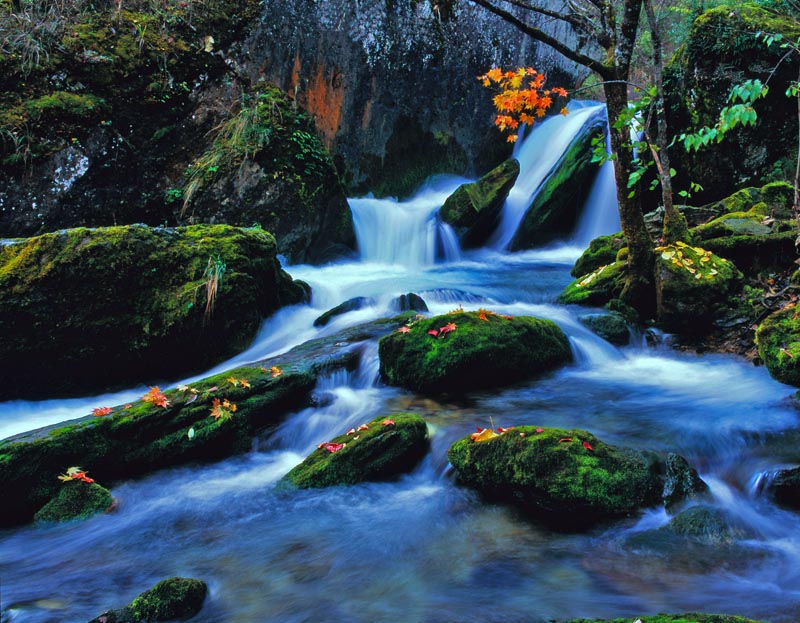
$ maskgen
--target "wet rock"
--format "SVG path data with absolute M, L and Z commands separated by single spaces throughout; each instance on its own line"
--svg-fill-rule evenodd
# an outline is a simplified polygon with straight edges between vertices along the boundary
M 586 124 L 582 131 L 572 142 L 562 158 L 544 182 L 522 220 L 510 244 L 510 250 L 514 251 L 528 249 L 556 239 L 563 238 L 573 232 L 594 180 L 599 170 L 597 163 L 592 162 L 593 147 L 592 140 L 606 132 L 607 123 L 604 114 L 598 114 L 591 122 Z
M 58 493 L 36 513 L 33 520 L 41 522 L 61 522 L 87 518 L 93 515 L 106 512 L 113 506 L 114 501 L 109 491 L 96 483 L 91 483 L 76 480 L 63 483 Z
M 581 276 L 569 284 L 559 296 L 559 302 L 566 304 L 575 304 L 591 306 L 601 306 L 618 297 L 624 288 L 627 262 L 620 260 L 607 265 L 603 265 L 586 275 Z
M 624 316 L 618 312 L 610 312 L 603 314 L 586 314 L 578 317 L 579 321 L 595 333 L 605 340 L 615 345 L 622 346 L 627 345 L 630 341 L 630 330 L 627 322 Z
M 590 274 L 602 266 L 608 265 L 614 263 L 617 259 L 617 255 L 622 248 L 626 246 L 626 242 L 622 232 L 605 236 L 601 236 L 592 240 L 587 248 L 577 260 L 570 273 L 575 278 Z
M 160 379 L 203 369 L 244 350 L 254 338 L 264 318 L 284 305 L 301 302 L 306 292 L 279 265 L 274 237 L 264 231 L 223 226 L 194 226 L 182 228 L 151 228 L 140 225 L 92 229 L 80 228 L 18 240 L 0 246 L 0 368 L 4 382 L 0 388 L 0 399 L 95 392 L 105 389 Z
M 206 583 L 200 580 L 187 578 L 173 577 L 159 582 L 151 588 L 141 594 L 125 607 L 117 610 L 109 611 L 93 619 L 90 623 L 140 623 L 144 622 L 153 623 L 167 621 L 188 619 L 194 616 L 201 610 L 208 591 Z
M 380 370 L 382 377 L 387 383 L 426 393 L 463 392 L 486 387 L 499 387 L 550 370 L 570 361 L 572 357 L 567 337 L 559 327 L 551 321 L 532 317 L 505 317 L 488 312 L 482 315 L 477 312 L 458 312 L 415 321 L 411 326 L 382 338 L 379 343 Z
M 789 305 L 767 317 L 758 327 L 755 337 L 759 355 L 772 376 L 779 381 L 800 388 L 800 322 L 798 318 L 800 314 L 797 305 Z
M 780 470 L 769 485 L 768 490 L 774 497 L 777 503 L 790 508 L 796 509 L 800 509 L 800 467 L 795 468 Z
M 320 447 L 285 476 L 279 486 L 286 488 L 314 488 L 341 485 L 352 485 L 360 482 L 386 480 L 411 470 L 428 451 L 428 435 L 426 423 L 420 416 L 408 413 L 396 413 L 376 418 L 357 430 L 338 436 Z
M 478 490 L 488 498 L 517 504 L 531 516 L 561 528 L 584 528 L 606 520 L 631 514 L 641 509 L 659 504 L 664 490 L 666 468 L 662 459 L 652 453 L 608 445 L 586 431 L 520 426 L 486 440 L 474 440 L 469 436 L 457 441 L 448 452 L 448 458 L 456 470 L 459 481 Z
M 473 248 L 483 246 L 499 223 L 500 215 L 505 200 L 519 175 L 520 167 L 516 159 L 506 161 L 473 183 L 461 185 L 445 202 L 440 211 L 440 217 L 454 229 L 462 248 Z
M 741 286 L 742 275 L 732 263 L 704 249 L 679 243 L 656 248 L 656 274 L 657 322 L 665 331 L 690 334 L 702 333 L 708 329 L 722 309 L 728 304 L 730 298 Z
M 643 623 L 766 623 L 764 622 L 733 615 L 694 613 L 684 613 L 682 614 L 660 614 L 652 616 L 643 616 L 634 618 L 618 619 L 611 620 L 605 619 L 572 619 L 564 623 L 629 623 L 637 620 Z
M 683 457 L 674 453 L 669 453 L 664 460 L 665 471 L 664 476 L 664 488 L 662 494 L 664 506 L 669 510 L 677 504 L 704 494 L 708 494 L 708 486 Z
M 718 509 L 707 505 L 701 505 L 688 508 L 672 518 L 669 524 L 660 529 L 661 530 L 675 535 L 689 538 L 696 542 L 711 545 L 728 544 L 746 535 L 743 530 L 733 527 L 725 513 Z
M 394 302 L 394 307 L 399 311 L 412 311 L 427 312 L 429 308 L 423 298 L 415 293 L 407 293 L 399 296 Z
M 374 299 L 367 297 L 354 297 L 346 301 L 327 311 L 314 320 L 313 325 L 316 327 L 322 327 L 327 325 L 336 317 L 343 314 L 361 309 L 370 305 L 374 304 Z

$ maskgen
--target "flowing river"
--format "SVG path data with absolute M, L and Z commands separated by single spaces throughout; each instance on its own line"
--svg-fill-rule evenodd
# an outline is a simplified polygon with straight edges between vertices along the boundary
M 765 370 L 730 356 L 685 354 L 663 346 L 647 346 L 642 335 L 634 335 L 630 346 L 617 349 L 586 330 L 577 318 L 587 310 L 554 304 L 574 261 L 591 237 L 616 230 L 613 178 L 606 169 L 600 173 L 573 240 L 517 255 L 503 252 L 509 231 L 502 229 L 490 248 L 464 254 L 437 215 L 438 206 L 464 179 L 436 178 L 406 202 L 365 198 L 351 200 L 361 260 L 321 267 L 289 266 L 289 273 L 312 284 L 313 303 L 285 309 L 268 319 L 251 349 L 214 370 L 262 358 L 363 321 L 392 314 L 392 300 L 406 291 L 420 294 L 434 313 L 483 307 L 510 315 L 530 314 L 554 320 L 569 334 L 576 362 L 555 372 L 499 390 L 470 393 L 460 400 L 440 400 L 385 386 L 378 380 L 377 344 L 368 345 L 356 372 L 333 374 L 318 383 L 318 407 L 290 414 L 274 435 L 254 441 L 252 452 L 216 463 L 165 470 L 113 486 L 119 510 L 78 523 L 0 531 L 0 608 L 3 622 L 84 623 L 109 608 L 120 607 L 161 579 L 176 575 L 204 579 L 211 592 L 195 622 L 421 622 L 540 622 L 578 617 L 612 617 L 688 611 L 727 612 L 782 623 L 800 620 L 800 515 L 777 508 L 760 490 L 773 470 L 798 462 L 798 412 L 789 399 L 795 390 L 771 379 Z M 497 426 L 528 424 L 587 429 L 608 443 L 682 453 L 710 485 L 714 502 L 736 525 L 733 541 L 707 546 L 657 531 L 670 517 L 656 509 L 582 534 L 557 533 L 529 520 L 512 508 L 489 504 L 455 483 L 445 452 L 456 439 L 492 422 Z M 426 418 L 432 438 L 429 455 L 413 472 L 393 482 L 295 492 L 275 492 L 276 481 L 322 442 L 383 413 L 413 410 Z M 0 403 L 0 436 L 84 415 L 93 407 L 136 400 L 147 388 L 141 387 L 99 398 Z M 578 114 L 542 123 L 517 150 L 530 195 L 548 172 L 537 173 L 530 142 L 575 131 Z M 373 298 L 374 304 L 338 317 L 323 329 L 313 328 L 314 317 L 355 295 Z M 517 218 L 513 192 L 501 227 Z

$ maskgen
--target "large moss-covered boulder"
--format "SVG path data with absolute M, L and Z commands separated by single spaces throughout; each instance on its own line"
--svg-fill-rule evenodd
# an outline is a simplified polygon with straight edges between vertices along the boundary
M 552 321 L 533 317 L 507 317 L 484 311 L 480 312 L 457 312 L 418 321 L 381 339 L 379 343 L 380 371 L 383 379 L 389 384 L 427 393 L 462 392 L 480 388 L 503 386 L 554 368 L 570 361 L 572 357 L 568 339 L 562 330 Z
M 744 185 L 757 183 L 771 173 L 787 177 L 794 174 L 793 155 L 797 148 L 797 111 L 794 101 L 784 94 L 798 75 L 798 57 L 794 54 L 784 59 L 785 51 L 779 44 L 765 45 L 763 33 L 779 34 L 794 42 L 800 35 L 800 26 L 795 18 L 781 15 L 757 2 L 718 5 L 696 18 L 684 43 L 665 70 L 666 110 L 670 129 L 677 134 L 694 132 L 703 126 L 714 127 L 733 87 L 751 79 L 764 80 L 769 75 L 769 94 L 753 105 L 759 117 L 753 126 L 738 128 L 728 133 L 722 142 L 711 144 L 698 151 L 685 151 L 680 143 L 671 150 L 672 163 L 679 173 L 674 182 L 675 187 L 688 188 L 690 180 L 701 181 L 704 190 L 695 194 L 695 198 L 705 202 L 722 199 Z
M 599 169 L 598 165 L 592 161 L 593 151 L 592 141 L 606 132 L 606 120 L 604 115 L 597 115 L 591 122 L 586 124 L 570 145 L 564 155 L 544 182 L 524 216 L 510 244 L 510 250 L 514 251 L 528 249 L 556 239 L 563 238 L 572 233 L 576 226 L 583 206 Z
M 57 494 L 37 512 L 34 518 L 36 521 L 49 522 L 61 522 L 87 518 L 93 515 L 107 511 L 113 504 L 113 498 L 108 490 L 94 482 L 86 482 L 78 479 L 63 483 Z
M 109 611 L 93 619 L 90 623 L 154 623 L 168 621 L 189 619 L 197 614 L 201 610 L 208 591 L 206 583 L 200 580 L 189 578 L 172 577 L 159 582 L 151 588 L 141 594 L 125 607 L 117 610 Z
M 612 620 L 604 619 L 572 619 L 564 623 L 630 623 L 636 620 L 641 621 L 641 623 L 765 623 L 765 622 L 733 615 L 717 614 L 691 613 L 685 613 L 683 614 L 661 614 L 650 616 L 620 618 Z
M 664 463 L 656 454 L 607 445 L 586 431 L 521 426 L 485 440 L 468 436 L 456 442 L 447 453 L 461 483 L 476 488 L 490 499 L 516 503 L 532 516 L 561 527 L 583 527 L 616 517 L 624 516 L 661 502 L 664 494 Z
M 485 243 L 498 224 L 501 210 L 505 201 L 519 174 L 520 166 L 518 160 L 512 159 L 504 162 L 473 183 L 460 185 L 445 202 L 440 211 L 441 219 L 453 227 L 463 248 L 479 247 Z
M 567 285 L 559 296 L 559 302 L 566 304 L 575 304 L 591 306 L 601 306 L 618 297 L 624 288 L 626 275 L 626 261 L 620 260 L 607 265 L 601 266 L 590 273 L 582 276 Z
M 570 273 L 574 277 L 579 277 L 589 274 L 602 266 L 611 264 L 615 262 L 619 251 L 627 244 L 622 232 L 599 237 L 592 240 L 587 248 L 576 261 Z
M 291 470 L 282 480 L 279 487 L 314 488 L 341 485 L 351 485 L 366 481 L 376 481 L 390 479 L 413 468 L 426 453 L 428 446 L 428 432 L 424 419 L 414 413 L 397 413 L 376 418 L 370 422 L 337 437 L 323 444 L 300 464 Z
M 665 330 L 683 333 L 698 333 L 707 330 L 719 310 L 727 304 L 730 298 L 741 286 L 742 276 L 733 263 L 699 247 L 693 247 L 681 242 L 656 248 L 656 276 L 657 318 L 659 323 Z
M 104 408 L 99 405 L 94 414 L 65 423 L 20 434 L 0 442 L 0 482 L 4 483 L 0 528 L 30 521 L 36 511 L 57 494 L 62 484 L 57 478 L 67 466 L 79 466 L 90 471 L 93 478 L 104 483 L 136 477 L 165 467 L 200 461 L 212 461 L 251 450 L 254 436 L 275 430 L 288 412 L 312 404 L 311 394 L 321 375 L 345 369 L 355 369 L 361 358 L 361 343 L 365 340 L 374 340 L 407 322 L 414 314 L 410 312 L 394 318 L 377 320 L 350 328 L 328 337 L 309 341 L 284 354 L 205 378 L 186 386 L 161 391 L 157 386 L 130 404 Z
M 783 383 L 800 387 L 800 309 L 795 305 L 790 305 L 770 315 L 761 323 L 756 332 L 756 341 L 759 355 L 772 376 Z
M 205 368 L 245 349 L 257 333 L 263 318 L 283 305 L 301 302 L 305 296 L 304 289 L 280 268 L 274 237 L 265 231 L 217 225 L 169 229 L 129 226 L 92 229 L 81 228 L 10 241 L 0 246 L 0 368 L 4 381 L 0 387 L 0 399 L 92 392 L 180 375 Z

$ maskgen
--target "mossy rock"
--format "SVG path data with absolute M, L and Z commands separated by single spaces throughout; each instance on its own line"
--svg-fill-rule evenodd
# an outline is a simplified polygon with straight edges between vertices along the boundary
M 34 519 L 41 522 L 61 522 L 87 518 L 93 515 L 105 512 L 113 505 L 113 499 L 109 491 L 96 483 L 91 483 L 76 480 L 62 484 L 58 493 L 35 514 Z
M 762 187 L 751 187 L 743 188 L 720 200 L 705 205 L 698 209 L 708 213 L 712 213 L 718 216 L 734 213 L 747 213 L 752 211 L 754 207 L 758 206 L 757 211 L 779 220 L 792 218 L 792 207 L 794 199 L 794 187 L 786 182 L 773 182 Z
M 755 338 L 759 355 L 772 376 L 779 381 L 800 388 L 800 318 L 800 309 L 795 305 L 791 305 L 775 312 L 766 318 L 757 329 Z
M 574 277 L 580 277 L 591 273 L 602 266 L 614 263 L 620 250 L 627 244 L 622 232 L 613 234 L 599 237 L 592 240 L 587 248 L 576 261 L 570 273 Z
M 553 321 L 526 316 L 506 317 L 486 312 L 484 321 L 478 312 L 456 312 L 417 321 L 410 326 L 382 338 L 379 343 L 380 371 L 386 383 L 425 393 L 462 392 L 480 388 L 500 387 L 554 368 L 570 361 L 572 357 L 568 339 L 562 330 Z M 442 333 L 441 328 L 455 324 L 455 330 Z M 429 331 L 438 332 L 435 337 Z
M 475 441 L 469 436 L 457 441 L 448 452 L 448 457 L 462 483 L 475 488 L 489 498 L 513 503 L 520 506 L 532 516 L 559 527 L 582 528 L 605 520 L 627 515 L 662 502 L 664 491 L 664 463 L 654 454 L 608 445 L 586 431 L 520 426 L 485 441 Z
M 188 619 L 194 616 L 201 610 L 208 591 L 206 583 L 200 580 L 188 578 L 173 577 L 159 582 L 151 588 L 138 596 L 126 607 L 104 613 L 89 623 L 153 623 L 167 621 Z
M 12 241 L 0 247 L 0 358 L 4 380 L 0 399 L 93 392 L 195 372 L 243 351 L 255 336 L 264 318 L 283 305 L 297 303 L 304 299 L 306 291 L 279 267 L 274 237 L 265 231 L 224 226 L 198 226 L 170 229 L 134 225 L 93 229 L 81 228 Z M 207 307 L 208 287 L 216 290 L 215 303 Z
M 374 299 L 367 297 L 354 297 L 338 305 L 322 314 L 313 321 L 313 326 L 318 327 L 326 326 L 336 317 L 343 314 L 361 309 L 370 305 L 374 304 Z
M 605 340 L 612 344 L 620 346 L 627 345 L 630 341 L 630 330 L 627 322 L 624 316 L 618 312 L 611 312 L 603 314 L 587 314 L 579 316 L 578 320 L 592 331 Z
M 590 122 L 586 124 L 581 132 L 572 142 L 563 156 L 543 183 L 525 214 L 509 246 L 510 250 L 515 251 L 532 248 L 559 238 L 564 238 L 573 232 L 579 220 L 581 209 L 584 205 L 599 170 L 597 163 L 592 162 L 593 148 L 593 140 L 606 133 L 607 121 L 603 115 L 598 115 Z
M 387 480 L 412 469 L 425 454 L 428 448 L 428 432 L 424 419 L 413 413 L 397 413 L 376 418 L 367 424 L 366 430 L 357 430 L 350 434 L 343 434 L 331 440 L 330 444 L 343 444 L 335 453 L 323 447 L 316 450 L 299 465 L 292 469 L 278 485 L 285 488 L 316 488 L 340 485 L 353 485 L 361 482 Z
M 572 619 L 564 623 L 630 623 L 635 620 L 639 620 L 643 623 L 766 623 L 764 622 L 733 615 L 693 613 L 686 613 L 684 614 L 660 614 L 652 616 L 648 616 L 621 618 L 611 620 L 607 619 Z
M 672 518 L 670 522 L 659 530 L 678 536 L 686 537 L 696 542 L 711 545 L 727 544 L 733 542 L 743 534 L 741 531 L 732 527 L 726 514 L 717 508 L 705 505 L 691 506 Z
M 447 198 L 439 213 L 443 221 L 452 226 L 458 237 L 462 248 L 480 247 L 486 242 L 498 224 L 503 205 L 520 172 L 520 166 L 518 160 L 513 159 L 505 161 L 475 182 L 459 186 L 454 193 Z
M 251 450 L 254 435 L 267 433 L 279 425 L 287 413 L 310 405 L 312 391 L 321 375 L 344 369 L 355 370 L 360 360 L 360 345 L 364 340 L 375 339 L 408 322 L 414 314 L 410 312 L 393 318 L 379 320 L 349 328 L 331 336 L 306 342 L 284 354 L 205 378 L 183 388 L 163 391 L 167 406 L 159 406 L 143 400 L 111 408 L 111 413 L 101 417 L 90 415 L 65 423 L 20 434 L 0 442 L 0 481 L 5 483 L 0 528 L 30 521 L 36 511 L 57 494 L 62 484 L 57 478 L 66 465 L 78 465 L 89 470 L 93 478 L 105 483 L 132 478 L 166 467 L 194 462 L 213 461 Z M 228 402 L 230 406 L 217 412 L 220 417 L 214 417 L 215 401 L 221 406 Z
M 627 263 L 623 259 L 607 265 L 603 265 L 586 275 L 581 276 L 569 284 L 559 296 L 559 302 L 566 304 L 575 304 L 591 306 L 602 306 L 619 296 L 625 285 Z
M 786 507 L 800 510 L 800 466 L 793 468 L 780 470 L 775 476 L 769 484 L 768 489 L 769 493 L 773 495 L 777 503 Z
M 742 275 L 732 263 L 704 249 L 679 242 L 656 248 L 656 274 L 657 318 L 661 327 L 668 331 L 684 333 L 700 333 L 707 330 L 721 308 L 727 304 L 730 298 L 741 286 Z

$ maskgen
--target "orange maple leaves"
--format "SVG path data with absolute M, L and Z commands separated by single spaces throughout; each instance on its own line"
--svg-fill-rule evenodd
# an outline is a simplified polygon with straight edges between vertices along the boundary
M 170 404 L 170 403 L 165 394 L 163 394 L 158 386 L 151 387 L 150 391 L 141 398 L 142 401 L 151 403 L 155 406 L 158 406 L 166 409 Z
M 494 86 L 499 92 L 492 99 L 498 114 L 495 119 L 495 124 L 502 131 L 516 131 L 521 124 L 533 124 L 536 119 L 544 116 L 553 103 L 553 96 L 566 97 L 568 92 L 560 87 L 545 89 L 546 76 L 530 67 L 520 67 L 513 71 L 504 72 L 498 67 L 494 67 L 478 78 L 486 88 Z M 507 137 L 509 142 L 515 142 L 519 135 L 515 132 Z M 566 108 L 562 108 L 561 113 L 566 115 Z

